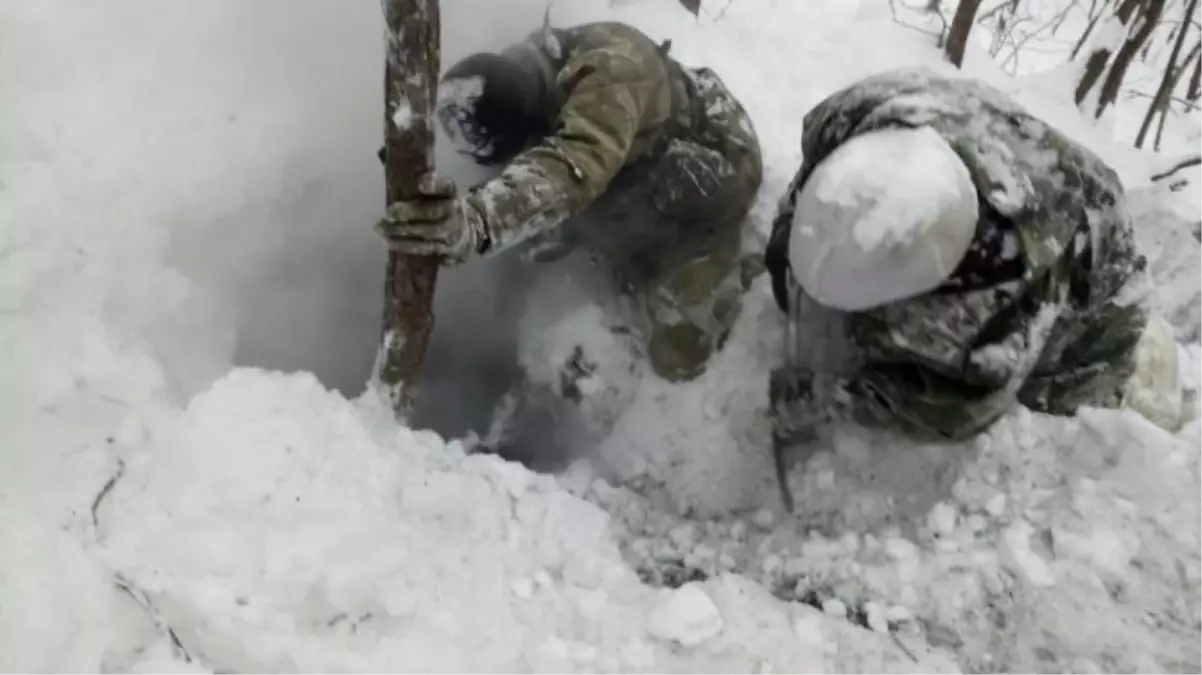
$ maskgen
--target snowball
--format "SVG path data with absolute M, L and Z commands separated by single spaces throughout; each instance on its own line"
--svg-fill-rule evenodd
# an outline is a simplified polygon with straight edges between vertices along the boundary
M 958 518 L 955 508 L 945 502 L 940 502 L 934 505 L 928 515 L 928 526 L 933 533 L 942 536 L 949 536 L 955 529 Z
M 841 600 L 837 598 L 831 598 L 826 600 L 822 604 L 822 609 L 824 613 L 830 616 L 842 619 L 846 618 L 848 609 L 845 603 Z
M 1006 506 L 1007 498 L 1005 493 L 998 493 L 987 501 L 985 505 L 986 512 L 995 517 L 999 517 L 1004 513 Z
M 530 579 L 523 578 L 512 581 L 511 588 L 514 595 L 522 599 L 529 599 L 533 597 L 534 589 L 534 582 Z
M 1010 568 L 1035 586 L 1048 586 L 1055 583 L 1055 578 L 1052 571 L 1046 562 L 1030 548 L 1031 527 L 1022 522 L 1011 527 L 1004 532 L 1002 539 L 1002 552 L 1006 563 Z
M 797 197 L 789 254 L 790 265 L 802 288 L 820 304 L 845 311 L 861 311 L 930 291 L 947 279 L 971 245 L 977 223 L 977 194 L 967 167 L 938 133 L 927 127 L 912 129 L 885 129 L 850 139 L 819 163 Z
M 888 622 L 887 613 L 884 607 L 877 603 L 873 602 L 867 602 L 864 607 L 867 623 L 870 629 L 878 633 L 888 633 Z
M 395 108 L 392 118 L 393 123 L 398 130 L 407 130 L 412 123 L 414 116 L 413 110 L 408 100 L 402 99 Z
M 695 646 L 719 634 L 724 625 L 718 608 L 700 586 L 695 583 L 689 583 L 671 592 L 666 599 L 651 615 L 649 621 L 649 631 L 654 637 L 666 641 L 673 641 L 685 646 Z

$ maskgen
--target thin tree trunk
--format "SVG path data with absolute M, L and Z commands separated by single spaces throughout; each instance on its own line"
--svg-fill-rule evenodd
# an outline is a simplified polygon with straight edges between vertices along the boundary
M 1186 100 L 1192 102 L 1197 102 L 1202 96 L 1202 54 L 1194 60 L 1194 67 L 1187 90 Z
M 1112 54 L 1110 47 L 1103 47 L 1094 51 L 1090 56 L 1074 93 L 1074 100 L 1077 105 L 1081 105 L 1103 74 Z M 1115 13 L 1120 22 L 1125 26 L 1129 26 L 1137 8 L 1146 0 L 1123 0 Z
M 1103 82 L 1094 118 L 1100 118 L 1107 108 L 1116 101 L 1128 69 L 1140 49 L 1153 33 L 1160 20 L 1165 2 L 1161 0 L 1148 0 L 1140 17 L 1139 29 L 1135 35 L 1129 37 L 1117 54 Z
M 1156 140 L 1153 148 L 1160 153 L 1160 140 L 1165 134 L 1165 124 L 1173 104 L 1173 91 L 1177 91 L 1177 86 L 1185 75 L 1186 65 L 1178 68 L 1177 72 L 1173 74 L 1173 82 L 1169 85 L 1165 97 L 1165 105 L 1160 107 L 1160 123 L 1156 128 Z M 1194 56 L 1202 54 L 1202 40 L 1198 40 L 1185 58 L 1185 63 L 1194 60 Z
M 981 0 L 960 0 L 950 26 L 946 47 L 946 54 L 954 66 L 961 68 L 967 43 Z
M 1169 106 L 1165 106 L 1160 111 L 1160 116 L 1154 141 L 1153 148 L 1155 152 L 1159 152 L 1169 110 Z
M 438 0 L 384 0 L 384 10 L 388 33 L 385 80 L 385 160 L 386 194 L 388 203 L 416 197 L 419 178 L 433 169 L 434 130 L 433 125 L 435 97 L 440 67 L 440 14 Z M 377 381 L 384 391 L 398 420 L 404 424 L 412 411 L 425 352 L 434 323 L 432 305 L 440 259 L 433 257 L 401 255 L 390 250 L 386 278 L 382 343 L 377 360 Z
M 1156 114 L 1161 113 L 1160 129 L 1162 130 L 1170 101 L 1171 94 L 1180 79 L 1179 71 L 1183 72 L 1193 56 L 1193 52 L 1179 67 L 1178 62 L 1187 31 L 1182 29 L 1178 31 L 1173 47 L 1157 90 L 1139 130 L 1134 146 L 1141 149 Z M 1185 12 L 1185 22 L 1189 19 L 1197 7 L 1199 0 L 1188 0 Z

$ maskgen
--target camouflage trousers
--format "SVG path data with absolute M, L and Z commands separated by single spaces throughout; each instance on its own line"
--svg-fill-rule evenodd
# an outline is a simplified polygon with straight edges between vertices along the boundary
M 712 353 L 721 347 L 737 317 L 740 301 L 760 260 L 742 252 L 742 223 L 762 182 L 762 162 L 759 142 L 747 112 L 712 71 L 703 68 L 684 72 L 694 103 L 691 123 L 668 131 L 654 151 L 620 171 L 603 196 L 582 214 L 536 242 L 530 253 L 536 259 L 553 258 L 567 250 L 584 249 L 609 275 L 617 291 L 633 302 L 634 330 L 645 339 L 646 354 L 656 374 L 671 381 L 691 380 L 703 372 Z

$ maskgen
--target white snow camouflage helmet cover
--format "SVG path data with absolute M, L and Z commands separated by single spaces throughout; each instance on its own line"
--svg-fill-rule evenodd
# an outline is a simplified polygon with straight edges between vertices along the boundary
M 797 197 L 788 255 L 793 274 L 805 292 L 822 305 L 842 311 L 862 311 L 929 292 L 945 281 L 967 253 L 974 237 L 978 215 L 977 194 L 967 167 L 940 135 L 928 127 L 877 130 L 846 141 L 816 166 Z

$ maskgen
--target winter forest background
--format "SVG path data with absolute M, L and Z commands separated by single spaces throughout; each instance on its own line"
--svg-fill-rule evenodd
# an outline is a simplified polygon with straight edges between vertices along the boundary
M 465 451 L 460 438 L 479 425 L 519 343 L 555 352 L 582 341 L 606 350 L 603 306 L 563 268 L 540 271 L 530 304 L 499 301 L 518 267 L 505 258 L 448 272 L 440 282 L 418 431 L 400 427 L 363 393 L 379 338 L 385 248 L 371 228 L 385 204 L 380 163 L 383 25 L 379 3 L 366 0 L 208 0 L 189 4 L 149 0 L 10 0 L 0 4 L 0 635 L 0 671 L 206 672 L 265 671 L 811 672 L 1202 671 L 1198 401 L 1191 399 L 1184 428 L 1171 435 L 1130 412 L 1087 410 L 1068 420 L 1019 411 L 970 444 L 929 446 L 850 428 L 792 477 L 799 513 L 781 513 L 763 419 L 767 371 L 780 360 L 781 320 L 762 277 L 747 295 L 741 324 L 706 376 L 678 387 L 639 374 L 637 401 L 602 449 L 553 475 Z M 556 26 L 603 18 L 627 21 L 664 40 L 683 63 L 713 67 L 749 109 L 765 148 L 765 182 L 747 228 L 750 245 L 762 242 L 778 198 L 798 166 L 801 115 L 835 89 L 887 68 L 917 64 L 985 79 L 1110 162 L 1125 182 L 1139 242 L 1157 282 L 1158 307 L 1176 329 L 1187 386 L 1199 386 L 1200 13 L 1197 0 L 555 0 L 549 14 Z M 546 1 L 443 0 L 443 63 L 517 40 L 542 22 Z M 465 185 L 477 175 L 440 147 L 437 164 Z

